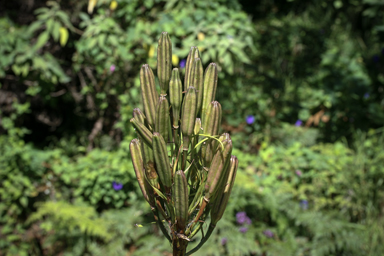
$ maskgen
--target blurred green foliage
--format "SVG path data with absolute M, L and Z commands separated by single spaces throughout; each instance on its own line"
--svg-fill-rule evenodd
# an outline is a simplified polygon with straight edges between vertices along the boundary
M 204 65 L 215 61 L 220 68 L 218 98 L 224 110 L 223 130 L 231 133 L 240 163 L 240 168 L 225 216 L 210 240 L 196 255 L 383 255 L 384 153 L 383 149 L 384 103 L 384 23 L 383 2 L 379 0 L 308 1 L 298 0 L 260 1 L 256 4 L 240 0 L 197 1 L 123 0 L 39 1 L 21 3 L 3 0 L 0 4 L 0 145 L 0 255 L 167 255 L 169 247 L 157 228 L 135 180 L 128 150 L 128 142 L 136 136 L 129 122 L 134 106 L 140 106 L 138 73 L 141 65 L 147 63 L 152 67 L 156 66 L 156 40 L 161 31 L 167 31 L 171 36 L 174 50 L 173 66 L 179 66 L 181 60 L 186 58 L 190 46 L 198 46 L 202 53 Z M 236 215 L 245 211 L 252 223 L 240 223 Z

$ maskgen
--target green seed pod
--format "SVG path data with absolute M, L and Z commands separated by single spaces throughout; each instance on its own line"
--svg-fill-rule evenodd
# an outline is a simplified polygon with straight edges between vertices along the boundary
M 169 127 L 170 123 L 169 110 L 169 105 L 167 100 L 165 96 L 160 96 L 157 106 L 156 117 L 155 121 L 154 132 L 157 132 L 161 134 L 165 141 L 169 141 Z
M 153 152 L 152 148 L 147 145 L 148 144 L 144 143 L 145 142 L 141 143 L 141 147 L 142 153 L 143 155 L 144 165 L 145 167 L 148 163 L 152 163 L 154 166 L 154 161 Z M 141 141 L 143 141 L 142 138 Z
M 146 64 L 141 67 L 140 74 L 140 81 L 142 94 L 142 98 L 144 107 L 145 114 L 147 118 L 148 122 L 150 126 L 153 126 L 155 121 L 156 105 L 159 97 L 155 87 L 155 80 L 153 72 L 150 67 Z
M 217 135 L 219 134 L 219 130 L 221 125 L 222 114 L 222 110 L 221 105 L 220 103 L 216 101 L 212 101 L 208 106 L 208 108 L 206 114 L 207 119 L 203 126 L 203 127 L 204 134 L 213 135 L 211 136 Z
M 206 120 L 204 124 L 203 129 L 204 134 L 210 135 L 213 136 L 218 135 L 221 124 L 222 111 L 220 103 L 216 101 L 214 101 L 209 104 L 208 109 L 206 113 Z M 208 139 L 210 140 L 206 141 L 202 147 L 202 156 L 204 161 L 204 165 L 205 167 L 209 167 L 214 153 L 216 148 L 216 145 L 217 141 L 213 139 Z
M 186 62 L 185 72 L 184 87 L 184 91 L 186 91 L 191 85 L 192 87 L 192 79 L 191 72 L 192 74 L 193 65 L 195 58 L 200 58 L 200 54 L 198 48 L 194 46 L 192 46 L 188 55 Z
M 133 117 L 139 121 L 140 122 L 144 124 L 145 124 L 146 120 L 146 118 L 144 114 L 139 108 L 135 108 L 133 111 Z
M 197 115 L 201 110 L 203 99 L 203 86 L 204 78 L 203 80 L 204 73 L 203 66 L 200 58 L 195 58 L 191 74 L 192 83 L 191 86 L 195 87 L 195 88 L 197 91 Z
M 145 174 L 145 170 L 144 168 L 142 154 L 141 155 L 140 141 L 137 139 L 133 139 L 130 144 L 130 151 L 133 165 L 137 180 L 138 180 L 139 186 L 146 201 L 152 205 L 149 198 L 146 188 L 145 184 L 146 180 L 144 176 Z
M 157 189 L 160 189 L 160 187 L 158 175 L 155 168 L 153 163 L 148 163 L 145 168 L 145 173 L 149 182 L 149 184 L 153 187 Z
M 155 132 L 153 135 L 153 151 L 156 165 L 156 169 L 160 179 L 161 184 L 165 187 L 167 193 L 169 192 L 172 185 L 172 174 L 170 162 L 168 156 L 167 150 L 166 143 L 164 139 L 161 135 L 160 133 Z
M 186 94 L 183 104 L 182 112 L 181 125 L 181 129 L 183 136 L 183 150 L 188 150 L 190 139 L 193 133 L 195 125 L 197 105 L 197 97 L 196 90 L 194 87 L 190 86 L 187 91 Z
M 201 133 L 202 127 L 202 123 L 200 118 L 196 118 L 195 123 L 194 132 L 192 133 L 196 136 L 197 135 L 199 135 L 200 131 Z
M 172 46 L 170 38 L 168 33 L 163 31 L 158 42 L 157 61 L 157 73 L 161 90 L 161 95 L 166 95 L 168 90 L 172 67 Z
M 140 143 L 141 147 L 141 150 L 144 163 L 144 168 L 150 161 L 153 165 L 154 161 L 153 156 L 153 152 L 151 148 L 152 146 L 147 145 L 147 143 L 144 143 L 144 138 L 139 134 L 138 136 L 140 140 L 143 143 Z M 144 124 L 144 126 L 148 128 L 148 125 L 147 120 L 144 114 L 139 108 L 135 108 L 133 111 L 133 115 L 135 120 L 136 120 L 142 124 Z
M 173 191 L 173 200 L 175 208 L 175 214 L 177 222 L 178 231 L 184 231 L 188 218 L 188 186 L 186 178 L 183 171 L 181 170 L 180 170 L 175 173 Z
M 227 170 L 228 176 L 225 180 L 225 183 L 222 187 L 218 192 L 218 197 L 215 201 L 211 209 L 211 223 L 214 225 L 218 224 L 217 223 L 222 217 L 226 208 L 234 183 L 238 166 L 238 160 L 236 156 L 232 155 L 228 166 L 228 172 Z
M 136 119 L 135 118 L 131 118 L 130 121 L 134 127 L 136 131 L 140 137 L 143 141 L 145 143 L 151 148 L 152 148 L 152 139 L 153 135 L 152 134 L 145 125 Z
M 173 121 L 173 126 L 176 130 L 179 126 L 178 122 L 179 123 L 182 99 L 182 84 L 180 78 L 179 71 L 176 67 L 172 70 L 172 74 L 171 79 L 169 84 L 170 96 L 170 102 L 172 107 Z
M 227 165 L 228 165 L 232 150 L 232 141 L 230 140 L 223 141 L 224 146 L 224 150 L 221 149 L 221 147 L 217 149 L 214 156 L 210 167 L 208 173 L 207 180 L 205 184 L 205 191 L 204 200 L 208 201 L 215 198 L 216 194 L 219 189 L 219 185 L 222 178 L 226 176 L 225 172 L 227 171 Z
M 204 124 L 205 120 L 205 114 L 210 103 L 215 100 L 216 91 L 217 87 L 218 75 L 217 65 L 214 63 L 210 63 L 208 67 L 206 68 L 204 76 L 204 83 L 203 88 L 204 92 L 203 93 L 202 112 L 201 117 L 202 115 L 203 122 Z

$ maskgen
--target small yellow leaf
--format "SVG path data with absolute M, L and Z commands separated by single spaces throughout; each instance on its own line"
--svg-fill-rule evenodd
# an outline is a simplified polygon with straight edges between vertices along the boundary
M 199 53 L 200 51 L 201 53 L 204 49 L 204 47 L 202 47 L 198 46 Z
M 60 27 L 59 31 L 60 33 L 60 44 L 63 48 L 65 46 L 68 40 L 68 36 L 69 36 L 67 28 L 63 27 Z
M 150 46 L 150 48 L 148 54 L 149 58 L 152 58 L 154 55 L 155 51 L 155 47 L 154 46 Z
M 199 32 L 197 36 L 197 37 L 199 41 L 203 41 L 205 38 L 205 34 L 201 32 Z
M 116 9 L 118 5 L 117 1 L 113 0 L 110 5 L 110 10 L 112 10 L 112 11 Z
M 95 6 L 96 6 L 97 0 L 89 0 L 88 7 L 87 11 L 88 11 L 89 14 L 92 14 Z
M 179 62 L 179 60 L 178 56 L 173 54 L 172 57 L 172 64 L 175 66 L 177 66 Z

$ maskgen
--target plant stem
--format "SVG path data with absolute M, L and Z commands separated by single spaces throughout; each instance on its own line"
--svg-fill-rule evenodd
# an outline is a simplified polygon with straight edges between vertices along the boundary
M 208 230 L 206 234 L 201 240 L 199 244 L 194 248 L 185 254 L 185 256 L 192 255 L 190 254 L 194 253 L 200 249 L 209 238 L 215 228 L 215 227 L 216 226 L 211 223 Z

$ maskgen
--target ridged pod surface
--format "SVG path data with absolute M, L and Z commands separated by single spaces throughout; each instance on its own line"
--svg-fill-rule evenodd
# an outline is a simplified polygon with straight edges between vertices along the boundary
M 195 124 L 197 108 L 197 97 L 196 90 L 194 87 L 190 86 L 187 91 L 184 99 L 182 111 L 181 124 L 181 130 L 183 135 L 183 139 L 184 141 L 183 146 L 184 150 L 188 150 L 189 142 L 189 140 L 193 133 Z
M 205 114 L 210 103 L 215 100 L 216 91 L 217 87 L 218 76 L 218 72 L 216 63 L 210 63 L 208 67 L 206 68 L 204 76 L 203 94 L 202 111 L 202 115 L 201 113 L 203 124 L 205 121 Z
M 175 214 L 177 222 L 178 230 L 180 231 L 184 231 L 188 218 L 188 186 L 186 178 L 184 173 L 181 169 L 175 173 L 174 179 L 173 192 L 173 198 L 175 209 Z
M 179 125 L 180 113 L 182 105 L 182 83 L 180 77 L 179 70 L 175 67 L 172 71 L 171 79 L 169 84 L 170 102 L 172 107 L 173 121 L 173 127 L 178 129 Z
M 160 189 L 159 180 L 159 178 L 153 163 L 152 164 L 148 164 L 145 169 L 145 173 L 150 185 L 155 188 L 158 189 Z
M 214 225 L 218 224 L 217 223 L 222 217 L 226 208 L 234 183 L 237 171 L 238 165 L 238 160 L 236 156 L 232 155 L 229 162 L 228 169 L 227 174 L 228 172 L 228 177 L 226 178 L 225 183 L 221 190 L 218 191 L 218 197 L 215 201 L 211 209 L 211 223 Z
M 159 176 L 161 184 L 169 191 L 172 185 L 172 175 L 170 163 L 168 156 L 167 150 L 166 143 L 164 139 L 160 134 L 160 133 L 155 132 L 153 135 L 153 140 L 152 138 L 153 146 L 153 150 L 156 166 L 156 170 Z
M 208 173 L 207 179 L 205 185 L 205 194 L 204 196 L 206 201 L 208 201 L 216 196 L 217 191 L 219 190 L 219 185 L 221 180 L 226 176 L 225 172 L 227 171 L 227 166 L 231 155 L 232 149 L 232 140 L 226 140 L 222 142 L 224 145 L 224 150 L 221 149 L 221 147 L 217 149 L 214 156 L 210 167 Z
M 200 58 L 200 54 L 198 48 L 194 46 L 192 46 L 188 55 L 186 62 L 185 70 L 184 87 L 184 91 L 186 91 L 189 86 L 192 86 L 192 79 L 191 72 L 192 74 L 193 65 L 195 58 Z
M 130 121 L 136 130 L 140 137 L 143 141 L 145 143 L 150 147 L 152 148 L 152 139 L 153 135 L 152 134 L 144 124 L 139 121 L 135 118 L 131 118 Z
M 161 95 L 159 98 L 158 103 L 156 109 L 156 116 L 154 128 L 154 132 L 157 132 L 161 134 L 165 141 L 169 141 L 169 127 L 170 123 L 169 108 L 168 99 L 167 101 L 166 97 Z
M 168 33 L 163 31 L 158 42 L 157 59 L 157 72 L 160 86 L 161 90 L 161 95 L 166 95 L 169 87 L 169 83 L 171 75 L 172 65 L 172 44 Z
M 144 138 L 141 136 L 139 132 L 138 131 L 138 136 L 141 142 L 140 144 L 141 146 L 141 150 L 144 163 L 144 168 L 146 168 L 146 166 L 149 162 L 150 163 L 154 164 L 153 153 L 152 149 L 152 145 L 149 146 L 147 142 L 146 144 L 144 141 Z M 146 128 L 148 124 L 147 121 L 147 120 L 144 114 L 139 108 L 135 108 L 133 111 L 133 115 L 135 120 L 140 123 L 143 124 Z
M 153 126 L 155 121 L 156 107 L 156 106 L 158 99 L 158 92 L 156 91 L 154 74 L 150 67 L 146 64 L 141 67 L 140 74 L 140 81 L 142 96 L 143 103 L 144 107 L 144 111 L 147 118 L 148 122 L 151 126 Z
M 133 139 L 130 144 L 130 151 L 133 165 L 137 180 L 140 188 L 144 197 L 149 204 L 153 206 L 153 202 L 149 198 L 145 184 L 146 180 L 144 174 L 145 176 L 145 171 L 143 163 L 143 158 L 141 152 L 140 141 L 137 139 Z
M 220 103 L 216 101 L 212 101 L 209 105 L 206 114 L 206 118 L 203 127 L 203 133 L 209 135 L 213 136 L 218 135 L 220 127 L 221 127 L 222 111 L 221 105 Z M 210 139 L 203 145 L 202 150 L 202 156 L 204 161 L 204 165 L 205 167 L 209 167 L 214 153 L 217 141 L 213 139 Z
M 217 101 L 212 101 L 208 106 L 208 108 L 206 114 L 207 119 L 206 120 L 203 124 L 203 128 L 204 134 L 213 135 L 217 135 L 219 134 L 219 130 L 221 126 L 222 113 L 222 109 L 221 104 Z
M 195 87 L 197 91 L 197 113 L 198 115 L 201 110 L 203 99 L 203 94 L 204 72 L 202 63 L 200 58 L 195 58 L 192 69 L 191 76 L 192 81 L 191 86 Z
M 133 116 L 136 120 L 145 125 L 147 125 L 147 120 L 144 114 L 139 108 L 135 108 L 133 111 Z

